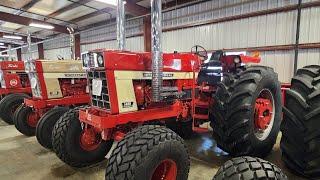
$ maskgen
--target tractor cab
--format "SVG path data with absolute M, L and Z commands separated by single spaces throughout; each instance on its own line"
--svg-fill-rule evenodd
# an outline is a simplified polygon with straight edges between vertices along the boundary
M 217 83 L 222 81 L 223 77 L 223 73 L 230 73 L 235 72 L 240 68 L 248 63 L 259 63 L 261 58 L 256 55 L 252 57 L 251 56 L 247 56 L 246 57 L 245 52 L 235 53 L 227 53 L 221 50 L 219 50 L 212 53 L 212 56 L 203 62 L 199 72 L 197 84 L 199 85 L 204 84 L 212 86 L 217 84 Z

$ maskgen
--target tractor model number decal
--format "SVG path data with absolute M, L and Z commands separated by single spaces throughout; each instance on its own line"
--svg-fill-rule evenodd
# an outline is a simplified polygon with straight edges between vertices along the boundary
M 132 108 L 134 103 L 135 102 L 123 102 L 122 104 L 122 108 Z
M 144 73 L 143 74 L 144 79 L 145 78 L 152 77 L 152 73 L 150 72 L 146 72 Z M 163 73 L 163 77 L 172 77 L 175 75 L 172 73 Z
M 65 77 L 70 78 L 85 78 L 86 76 L 86 74 L 80 73 L 81 74 L 73 73 L 74 74 L 67 73 L 69 74 L 64 74 Z

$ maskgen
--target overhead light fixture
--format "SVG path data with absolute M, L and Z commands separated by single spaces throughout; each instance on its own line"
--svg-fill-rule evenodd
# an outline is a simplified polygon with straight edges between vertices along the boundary
M 29 26 L 40 28 L 47 29 L 54 29 L 54 26 L 48 24 L 34 23 L 30 23 Z
M 117 6 L 117 0 L 95 0 L 97 1 L 108 4 L 115 6 Z M 126 4 L 126 1 L 124 1 L 124 4 Z
M 8 48 L 6 46 L 2 46 L 1 44 L 0 48 L 4 49 Z
M 3 46 L 4 44 L 5 43 L 1 43 L 0 41 L 0 45 Z
M 11 35 L 3 35 L 3 38 L 13 39 L 20 40 L 23 38 L 21 36 Z

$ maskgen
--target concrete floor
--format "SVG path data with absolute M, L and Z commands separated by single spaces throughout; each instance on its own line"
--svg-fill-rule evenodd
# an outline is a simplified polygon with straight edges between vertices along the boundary
M 75 169 L 70 167 L 59 160 L 55 155 L 55 154 L 41 147 L 37 142 L 36 137 L 27 137 L 19 133 L 13 125 L 9 126 L 0 120 L 0 179 L 4 180 L 11 179 L 43 179 L 47 180 L 52 179 L 103 179 L 106 165 L 106 161 L 92 167 L 80 169 Z M 230 158 L 216 146 L 215 141 L 211 138 L 209 134 L 196 135 L 193 139 L 186 141 L 191 155 L 191 166 L 189 176 L 189 180 L 207 180 L 211 179 L 222 164 Z M 266 159 L 278 165 L 287 175 L 291 179 L 298 180 L 303 178 L 294 175 L 286 169 L 281 160 L 279 148 L 279 143 L 280 137 L 272 153 Z

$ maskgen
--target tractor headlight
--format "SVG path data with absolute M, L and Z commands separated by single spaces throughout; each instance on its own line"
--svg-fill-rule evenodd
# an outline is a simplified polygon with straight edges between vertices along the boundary
M 238 56 L 234 58 L 234 63 L 238 64 L 239 62 L 240 64 L 240 58 Z
M 4 71 L 0 70 L 0 80 L 1 88 L 6 88 L 5 80 L 3 76 L 3 72 Z
M 35 97 L 41 98 L 42 97 L 41 92 L 40 84 L 39 83 L 39 79 L 36 73 L 30 73 L 28 74 L 29 76 L 30 82 L 32 91 L 32 95 Z
M 90 59 L 90 54 L 88 53 L 84 53 L 82 54 L 83 68 L 88 68 L 89 67 Z
M 97 57 L 98 66 L 100 67 L 104 67 L 104 60 L 102 55 L 100 54 L 98 54 Z

